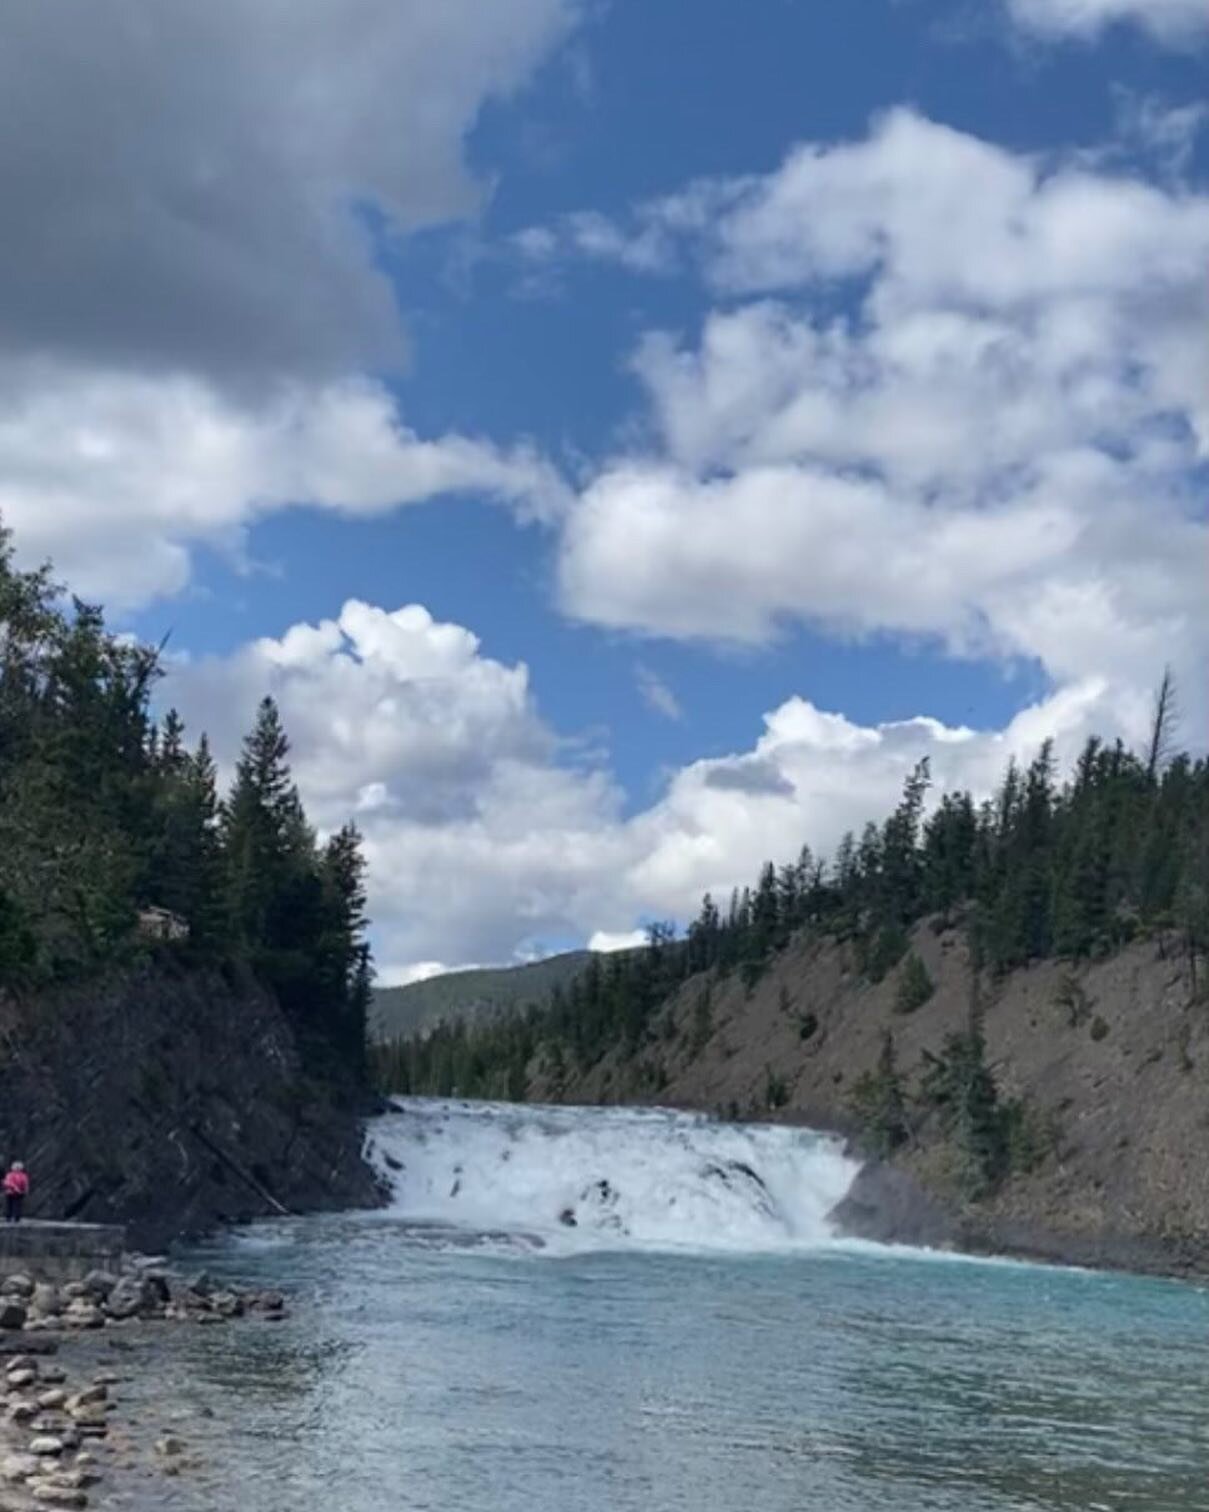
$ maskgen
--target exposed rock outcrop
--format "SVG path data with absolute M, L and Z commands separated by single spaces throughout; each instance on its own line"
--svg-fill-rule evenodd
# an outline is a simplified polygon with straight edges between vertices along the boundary
M 373 1205 L 381 1198 L 376 1178 L 362 1159 L 361 1120 L 366 1111 L 348 1091 L 338 1091 L 305 1074 L 292 1028 L 272 995 L 244 968 L 187 970 L 168 961 L 29 1000 L 0 999 L 0 1155 L 25 1159 L 35 1181 L 27 1215 L 127 1224 L 134 1244 L 152 1249 L 179 1235 L 274 1214 Z

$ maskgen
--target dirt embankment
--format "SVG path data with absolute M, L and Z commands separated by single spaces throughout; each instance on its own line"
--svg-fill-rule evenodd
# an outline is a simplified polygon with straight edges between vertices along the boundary
M 867 1168 L 841 1215 L 851 1230 L 873 1237 L 941 1243 L 1082 1263 L 1175 1271 L 1209 1270 L 1209 1005 L 1194 1003 L 1185 965 L 1149 940 L 1106 960 L 1078 967 L 1047 961 L 987 986 L 983 995 L 987 1052 L 1002 1096 L 1024 1099 L 1044 1138 L 1039 1163 L 1026 1174 L 1013 1174 L 991 1200 L 971 1205 L 958 1196 L 951 1149 L 935 1118 L 919 1118 L 915 1141 L 892 1166 Z M 850 945 L 796 939 L 750 992 L 735 976 L 695 978 L 684 986 L 657 1021 L 655 1042 L 630 1059 L 613 1052 L 584 1075 L 569 1074 L 561 1095 L 568 1102 L 653 1102 L 733 1116 L 786 1120 L 853 1133 L 852 1087 L 877 1061 L 886 1028 L 891 1030 L 907 1091 L 917 1092 L 928 1052 L 939 1054 L 946 1037 L 968 1023 L 971 971 L 964 936 L 922 924 L 911 940 L 936 986 L 930 1000 L 908 1016 L 894 1011 L 901 966 L 875 987 L 858 974 Z
M 34 1179 L 29 1216 L 128 1223 L 133 1244 L 152 1249 L 180 1235 L 279 1213 L 371 1205 L 380 1199 L 375 1178 L 361 1157 L 360 1109 L 304 1074 L 294 1036 L 277 1000 L 243 969 L 188 971 L 167 962 L 28 1001 L 0 1000 L 0 1159 L 24 1158 Z

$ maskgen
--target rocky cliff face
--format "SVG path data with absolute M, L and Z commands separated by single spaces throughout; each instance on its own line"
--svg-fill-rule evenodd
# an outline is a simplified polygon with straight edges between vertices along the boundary
M 304 1075 L 291 1029 L 274 998 L 243 969 L 188 971 L 166 962 L 27 1001 L 0 999 L 0 1157 L 24 1159 L 34 1179 L 28 1215 L 128 1224 L 135 1244 L 156 1248 L 175 1236 L 279 1213 L 375 1204 L 381 1198 L 373 1174 L 361 1158 L 360 1108 Z
M 1076 1262 L 1172 1270 L 1209 1268 L 1209 1005 L 1195 1002 L 1184 962 L 1148 940 L 1102 962 L 1079 967 L 1045 962 L 988 987 L 984 1027 L 990 1061 L 1003 1096 L 1023 1098 L 1044 1138 L 1035 1169 L 1011 1177 L 992 1199 L 972 1205 L 959 1198 L 952 1156 L 935 1120 L 919 1119 L 915 1142 L 890 1168 L 869 1167 L 841 1216 L 855 1233 L 910 1242 L 943 1242 Z M 701 977 L 687 983 L 657 1019 L 656 1040 L 633 1057 L 614 1052 L 583 1075 L 570 1074 L 560 1090 L 539 1075 L 532 1095 L 560 1094 L 565 1101 L 650 1102 L 855 1132 L 850 1093 L 859 1076 L 875 1067 L 885 1029 L 892 1030 L 907 1091 L 917 1091 L 925 1063 L 968 1018 L 970 966 L 963 936 L 923 925 L 911 940 L 936 985 L 934 995 L 911 1015 L 895 1012 L 899 970 L 874 987 L 859 975 L 850 946 L 830 940 L 796 939 L 749 993 L 738 978 Z

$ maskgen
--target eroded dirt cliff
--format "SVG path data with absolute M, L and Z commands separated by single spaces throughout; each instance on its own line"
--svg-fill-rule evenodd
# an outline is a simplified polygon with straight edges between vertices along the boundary
M 1034 1168 L 1012 1174 L 993 1196 L 975 1204 L 961 1198 L 951 1148 L 936 1119 L 916 1110 L 914 1139 L 889 1169 L 870 1168 L 854 1193 L 847 1220 L 862 1233 L 915 1241 L 946 1242 L 1082 1262 L 1172 1270 L 1209 1268 L 1209 1004 L 1195 1001 L 1185 963 L 1159 941 L 1148 940 L 1092 965 L 1043 962 L 983 988 L 987 1051 L 1002 1096 L 1023 1099 L 1042 1138 Z M 939 1055 L 946 1037 L 968 1024 L 972 971 L 963 934 L 925 924 L 911 938 L 936 987 L 930 999 L 910 1015 L 895 1011 L 901 966 L 875 986 L 859 975 L 851 945 L 802 937 L 791 943 L 750 991 L 736 975 L 699 977 L 685 984 L 659 1017 L 655 1041 L 633 1057 L 614 1051 L 584 1074 L 569 1073 L 560 1089 L 539 1075 L 530 1095 L 586 1102 L 654 1102 L 734 1116 L 789 1120 L 855 1134 L 851 1089 L 876 1064 L 886 1028 L 892 1032 L 906 1090 L 918 1094 L 928 1052 Z

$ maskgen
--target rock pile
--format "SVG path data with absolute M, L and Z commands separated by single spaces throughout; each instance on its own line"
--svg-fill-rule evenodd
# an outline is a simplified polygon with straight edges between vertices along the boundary
M 0 1333 L 98 1329 L 139 1320 L 162 1320 L 208 1324 L 249 1316 L 276 1322 L 286 1317 L 285 1299 L 279 1292 L 248 1290 L 216 1285 L 205 1273 L 184 1280 L 158 1269 L 134 1268 L 117 1275 L 104 1271 L 92 1271 L 81 1280 L 59 1286 L 20 1274 L 8 1276 L 0 1285 Z
M 132 1259 L 124 1264 L 120 1275 L 98 1270 L 62 1286 L 13 1274 L 0 1283 L 0 1512 L 37 1512 L 37 1508 L 88 1508 L 91 1488 L 131 1469 L 132 1441 L 118 1416 L 111 1390 L 120 1380 L 112 1371 L 95 1371 L 82 1383 L 72 1381 L 56 1355 L 97 1358 L 82 1331 L 125 1328 L 158 1320 L 215 1325 L 244 1317 L 276 1322 L 286 1316 L 286 1301 L 280 1292 L 242 1289 L 217 1283 L 204 1273 L 185 1278 Z M 155 1474 L 172 1477 L 204 1468 L 178 1437 L 167 1432 L 145 1450 Z M 116 1331 L 107 1346 L 126 1353 L 143 1346 Z
M 109 1435 L 110 1385 L 115 1378 L 101 1373 L 88 1386 L 72 1391 L 64 1369 L 42 1363 L 31 1355 L 12 1357 L 0 1382 L 0 1483 L 0 1512 L 38 1507 L 83 1508 L 88 1505 L 88 1489 L 100 1481 L 93 1445 Z

